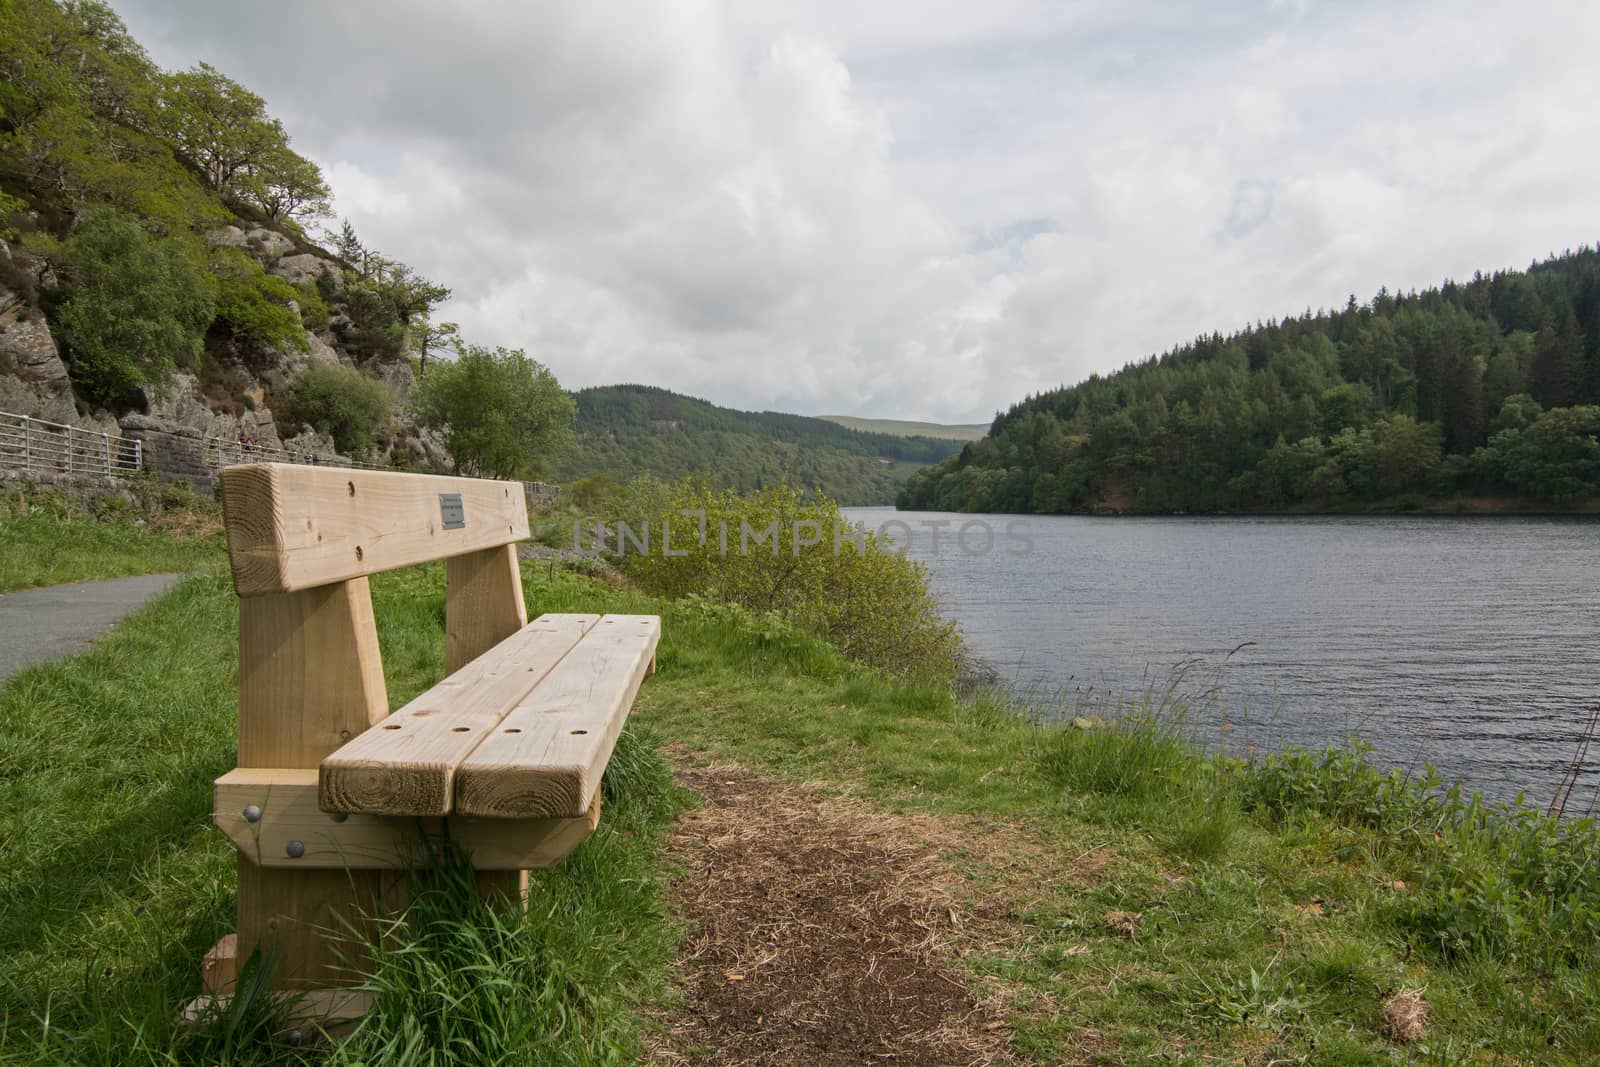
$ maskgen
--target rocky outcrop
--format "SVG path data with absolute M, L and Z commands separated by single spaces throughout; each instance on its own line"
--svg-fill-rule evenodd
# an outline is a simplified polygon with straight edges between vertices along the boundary
M 335 459 L 340 458 L 333 440 L 328 436 L 308 427 L 283 442 L 283 449 L 288 452 Z
M 75 424 L 78 420 L 66 367 L 42 314 L 30 307 L 10 290 L 0 289 L 0 410 L 58 423 Z
M 404 410 L 408 404 L 415 379 L 415 374 L 410 362 L 389 361 L 374 365 L 372 369 L 375 374 L 389 389 L 395 410 Z
M 342 268 L 337 262 L 306 253 L 283 256 L 272 268 L 271 272 L 283 278 L 293 285 L 315 282 L 324 275 L 331 276 L 335 293 L 343 289 Z
M 206 243 L 213 248 L 221 248 L 225 247 L 240 248 L 246 247 L 247 241 L 245 231 L 239 227 L 230 225 L 209 231 L 204 235 Z
M 338 353 L 323 336 L 308 333 L 309 350 L 305 352 L 290 350 L 278 354 L 274 360 L 262 368 L 259 377 L 261 384 L 275 394 L 282 395 L 304 368 L 313 363 L 339 364 L 343 362 Z
M 204 238 L 212 248 L 228 247 L 241 249 L 255 254 L 258 258 L 277 259 L 294 251 L 296 246 L 290 238 L 275 231 L 260 226 L 246 230 L 235 224 L 208 231 Z
M 236 415 L 212 410 L 198 394 L 198 381 L 189 374 L 177 374 L 169 388 L 160 394 L 146 391 L 147 412 L 125 415 L 120 421 L 120 431 L 124 436 L 141 441 L 146 467 L 169 477 L 188 477 L 199 487 L 208 488 L 217 465 L 237 461 L 243 449 L 276 450 L 284 447 L 273 414 L 264 408 Z
M 325 463 L 342 462 L 330 438 L 295 424 L 280 425 L 268 405 L 283 398 L 298 375 L 312 363 L 352 366 L 356 363 L 338 350 L 336 327 L 349 322 L 337 300 L 329 326 L 308 338 L 308 351 L 270 350 L 245 344 L 223 331 L 208 337 L 204 379 L 178 372 L 164 390 L 145 389 L 142 409 L 117 417 L 108 412 L 80 415 L 65 364 L 39 306 L 39 293 L 55 284 L 43 275 L 45 261 L 24 257 L 0 241 L 14 276 L 34 279 L 22 292 L 0 287 L 0 410 L 140 440 L 147 468 L 169 477 L 187 477 L 202 489 L 210 486 L 218 465 L 237 461 L 247 446 L 262 452 L 280 450 Z M 344 267 L 329 255 L 305 250 L 287 235 L 241 221 L 206 232 L 205 241 L 212 249 L 235 249 L 256 259 L 270 272 L 297 286 L 329 279 L 336 292 L 343 287 Z M 435 436 L 420 433 L 402 415 L 379 433 L 379 454 L 367 458 L 385 463 L 391 453 L 407 464 L 443 469 L 447 457 Z M 414 387 L 414 371 L 408 360 L 368 365 L 387 386 L 397 412 L 404 412 Z
M 170 478 L 189 478 L 199 489 L 210 491 L 217 469 L 254 455 L 260 458 L 274 458 L 273 453 L 283 451 L 318 457 L 323 462 L 336 463 L 340 460 L 331 441 L 318 435 L 302 433 L 286 441 L 282 440 L 272 414 L 265 411 L 247 412 L 239 416 L 213 412 L 190 393 L 159 401 L 154 412 L 125 415 L 120 422 L 122 436 L 140 441 L 146 468 Z
M 189 374 L 176 374 L 169 388 L 161 393 L 146 390 L 146 410 L 143 414 L 126 416 L 120 422 L 126 430 L 130 419 L 142 420 L 139 425 L 146 428 L 158 424 L 162 428 L 172 430 L 181 429 L 199 436 L 227 442 L 236 442 L 251 439 L 261 447 L 278 448 L 280 442 L 273 415 L 267 410 L 246 411 L 239 415 L 212 410 L 200 395 L 197 380 Z

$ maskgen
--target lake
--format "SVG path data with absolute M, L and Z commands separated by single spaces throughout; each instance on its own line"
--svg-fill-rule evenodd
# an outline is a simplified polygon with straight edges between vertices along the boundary
M 1006 682 L 1027 694 L 1089 697 L 1105 691 L 1134 694 L 1177 681 L 1213 738 L 1222 730 L 1235 750 L 1363 739 L 1389 766 L 1430 762 L 1444 775 L 1503 800 L 1525 789 L 1529 804 L 1546 805 L 1569 765 L 1600 694 L 1600 522 L 1593 518 L 1282 517 L 1126 518 L 957 515 L 855 507 L 849 515 L 873 529 L 892 522 L 887 535 L 927 567 L 942 610 L 960 623 L 972 651 L 992 664 Z M 1567 809 L 1569 816 L 1588 810 L 1600 785 L 1600 770 L 1586 769 Z

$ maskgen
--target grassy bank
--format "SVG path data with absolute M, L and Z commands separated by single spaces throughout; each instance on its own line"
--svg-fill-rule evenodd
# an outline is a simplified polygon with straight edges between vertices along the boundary
M 129 480 L 131 501 L 113 496 L 88 507 L 52 491 L 0 492 L 0 592 L 80 581 L 155 573 L 187 571 L 219 562 L 223 543 L 219 506 L 180 486 L 165 486 L 151 481 Z
M 893 681 L 851 665 L 826 644 L 783 623 L 693 597 L 666 602 L 545 566 L 527 567 L 529 611 L 660 611 L 665 621 L 658 673 L 645 687 L 611 774 L 602 829 L 562 867 L 539 876 L 527 918 L 492 918 L 450 891 L 424 895 L 375 964 L 379 1008 L 350 1043 L 330 1052 L 274 1044 L 271 1019 L 247 1015 L 220 1027 L 181 1031 L 174 1010 L 199 989 L 199 955 L 232 924 L 232 849 L 209 825 L 209 781 L 233 765 L 234 597 L 219 571 L 195 577 L 132 619 L 86 656 L 23 673 L 0 696 L 0 993 L 6 998 L 0 1053 L 7 1062 L 162 1063 L 635 1063 L 680 994 L 671 963 L 678 936 L 662 839 L 687 798 L 671 785 L 661 749 L 669 742 L 678 761 L 732 766 L 807 789 L 824 806 L 839 802 L 953 828 L 939 861 L 963 876 L 963 908 L 992 918 L 958 953 L 963 980 L 1003 1019 L 1011 1053 L 1021 1062 L 1588 1063 L 1600 1056 L 1597 874 L 1593 832 L 1422 797 L 1416 782 L 1382 776 L 1351 755 L 1297 756 L 1256 766 L 1210 760 L 1165 729 L 1151 707 L 1094 708 L 1118 727 L 1056 730 L 1031 726 L 1003 699 Z M 439 567 L 376 578 L 373 590 L 393 704 L 432 684 L 443 669 Z M 1430 1010 L 1424 1031 L 1403 1042 L 1383 1005 L 1404 990 L 1419 990 Z

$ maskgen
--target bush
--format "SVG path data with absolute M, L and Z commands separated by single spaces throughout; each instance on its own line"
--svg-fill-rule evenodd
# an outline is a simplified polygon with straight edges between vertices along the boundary
M 55 324 L 67 347 L 70 374 L 81 395 L 90 402 L 120 401 L 140 385 L 165 386 L 176 368 L 193 366 L 202 352 L 204 333 L 214 314 L 214 285 L 191 257 L 190 249 L 176 239 L 153 240 L 135 219 L 114 213 L 100 213 L 89 220 L 65 245 L 76 290 L 61 309 Z
M 1414 833 L 1437 818 L 1436 806 L 1428 796 L 1440 781 L 1429 766 L 1417 778 L 1399 769 L 1381 770 L 1368 761 L 1369 746 L 1357 745 L 1351 748 L 1328 747 L 1317 753 L 1294 748 L 1259 761 L 1249 778 L 1245 796 L 1246 806 L 1279 821 L 1296 811 L 1310 811 L 1349 825 L 1369 828 L 1391 836 Z
M 798 624 L 826 638 L 847 657 L 899 676 L 947 682 L 955 678 L 962 644 L 955 624 L 941 617 L 927 585 L 925 568 L 884 548 L 874 535 L 849 524 L 833 501 L 819 493 L 807 496 L 783 486 L 742 497 L 692 481 L 669 487 L 647 482 L 633 486 L 616 504 L 631 533 L 653 539 L 642 552 L 637 540 L 609 533 L 606 546 L 619 551 L 624 568 L 648 591 L 678 597 L 696 593 Z
M 213 264 L 219 288 L 216 310 L 218 320 L 236 341 L 250 343 L 269 350 L 293 349 L 304 353 L 310 349 L 300 315 L 290 305 L 302 298 L 302 294 L 282 278 L 267 274 L 255 259 L 235 249 L 224 249 L 214 255 Z
M 320 289 L 315 283 L 309 281 L 293 287 L 297 294 L 295 298 L 301 309 L 301 320 L 306 329 L 314 332 L 325 329 L 330 325 L 331 313 Z
M 581 509 L 596 509 L 604 506 L 621 488 L 615 477 L 607 471 L 602 471 L 576 480 L 566 487 L 567 499 L 575 506 Z
M 360 458 L 370 453 L 373 447 L 373 433 L 390 415 L 390 397 L 387 387 L 380 381 L 353 368 L 335 364 L 313 363 L 300 373 L 288 389 L 287 410 L 291 418 L 307 424 L 332 437 L 339 452 Z
M 459 474 L 494 477 L 534 477 L 542 471 L 545 459 L 570 429 L 575 404 L 547 368 L 520 351 L 460 345 L 456 361 L 434 364 L 415 387 L 412 401 L 417 424 L 443 432 L 447 449 Z

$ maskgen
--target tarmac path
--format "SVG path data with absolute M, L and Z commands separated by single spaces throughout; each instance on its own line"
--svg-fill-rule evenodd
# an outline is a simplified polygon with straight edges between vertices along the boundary
M 91 641 L 136 609 L 182 580 L 183 574 L 161 574 L 67 584 L 0 594 L 0 684 L 23 668 L 81 651 L 89 646 Z

